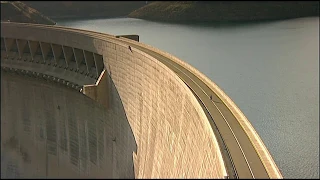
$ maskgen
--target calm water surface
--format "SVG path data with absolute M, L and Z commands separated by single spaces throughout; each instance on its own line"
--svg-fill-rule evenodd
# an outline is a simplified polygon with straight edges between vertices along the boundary
M 238 106 L 250 121 L 264 142 L 285 178 L 319 178 L 319 17 L 312 17 L 280 21 L 246 24 L 213 25 L 213 24 L 184 25 L 154 22 L 128 18 L 81 20 L 58 20 L 58 25 L 103 32 L 115 35 L 128 34 L 139 34 L 141 42 L 148 44 L 170 53 L 187 62 L 202 72 L 219 86 Z

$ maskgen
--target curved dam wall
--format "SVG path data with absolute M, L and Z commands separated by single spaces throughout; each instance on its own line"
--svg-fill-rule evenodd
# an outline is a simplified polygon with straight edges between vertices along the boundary
M 105 89 L 107 105 L 103 106 L 76 90 L 68 88 L 57 83 L 20 75 L 10 72 L 2 72 L 1 116 L 2 140 L 1 147 L 6 156 L 11 157 L 3 163 L 7 177 L 12 175 L 26 177 L 61 177 L 160 178 L 222 178 L 227 175 L 217 140 L 206 116 L 196 98 L 185 84 L 174 72 L 151 56 L 135 48 L 129 49 L 127 45 L 119 41 L 113 36 L 101 38 L 94 36 L 85 35 L 67 30 L 59 30 L 48 27 L 38 27 L 25 24 L 1 23 L 1 38 L 25 40 L 58 46 L 75 48 L 102 55 L 107 78 L 103 78 L 107 85 Z M 16 60 L 6 61 L 8 67 Z M 73 79 L 66 72 L 65 78 Z M 25 68 L 18 65 L 14 67 Z M 15 56 L 13 52 L 10 56 Z M 29 158 L 25 158 L 27 153 Z
M 6 178 L 44 178 L 48 177 L 53 178 L 118 178 L 125 177 L 130 178 L 134 177 L 132 153 L 137 150 L 132 131 L 126 118 L 124 110 L 119 97 L 114 88 L 110 89 L 115 93 L 112 99 L 114 105 L 107 110 L 102 106 L 79 92 L 56 83 L 49 82 L 44 80 L 2 71 L 1 78 L 1 177 Z M 117 136 L 117 142 L 113 141 Z
M 143 47 L 147 48 L 164 56 L 175 62 L 191 72 L 205 83 L 222 101 L 228 108 L 236 118 L 240 125 L 246 132 L 248 136 L 263 164 L 271 179 L 272 178 L 283 178 L 280 171 L 274 161 L 268 150 L 264 144 L 260 137 L 253 127 L 250 122 L 242 112 L 232 100 L 231 98 L 226 95 L 220 87 L 198 70 L 192 66 L 180 59 L 170 54 L 159 49 L 146 44 L 142 44 L 140 43 Z M 122 39 L 125 41 L 129 41 L 130 43 L 137 44 L 137 42 L 127 39 Z

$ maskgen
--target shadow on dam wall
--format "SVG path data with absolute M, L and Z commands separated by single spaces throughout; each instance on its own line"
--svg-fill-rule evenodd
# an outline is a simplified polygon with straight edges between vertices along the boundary
M 56 83 L 50 83 L 43 80 L 1 71 L 1 178 L 55 178 L 59 177 L 70 178 L 134 178 L 133 153 L 137 152 L 137 146 L 120 98 L 115 86 L 110 77 L 108 92 L 111 105 L 106 109 L 81 93 Z

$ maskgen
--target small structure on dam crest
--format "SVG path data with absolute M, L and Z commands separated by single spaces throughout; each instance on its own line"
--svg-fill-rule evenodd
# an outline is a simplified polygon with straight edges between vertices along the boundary
M 208 78 L 191 66 L 169 54 L 139 42 L 139 36 L 116 36 L 95 32 L 56 26 L 1 22 L 1 142 L 2 158 L 1 177 L 6 178 L 181 178 L 283 178 L 265 146 L 249 122 L 229 97 Z

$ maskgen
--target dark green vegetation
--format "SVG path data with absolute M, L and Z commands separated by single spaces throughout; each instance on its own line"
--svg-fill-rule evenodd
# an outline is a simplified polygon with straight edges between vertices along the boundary
M 1 1 L 1 21 L 19 22 L 26 23 L 45 24 L 52 25 L 56 24 L 54 21 L 47 17 L 42 14 L 36 10 L 32 8 L 29 7 L 23 3 L 18 1 L 10 1 L 12 2 L 6 1 Z
M 319 16 L 319 1 L 170 1 L 155 1 L 130 13 L 128 17 L 136 18 L 159 21 L 178 22 L 212 22 L 217 21 L 221 22 L 232 21 L 250 21 L 273 20 L 294 18 L 312 16 Z
M 158 21 L 175 22 L 233 22 L 273 20 L 295 18 L 313 16 L 319 16 L 319 1 L 149 1 L 148 5 L 145 1 L 24 1 L 24 3 L 17 1 L 1 1 L 1 20 L 5 21 L 10 20 L 10 21 L 49 24 L 55 24 L 51 19 L 59 19 L 66 18 L 70 19 L 81 18 L 102 18 L 127 17 Z
M 70 19 L 77 18 L 97 18 L 101 17 L 105 18 L 122 17 L 127 16 L 131 12 L 145 5 L 147 3 L 144 1 L 24 1 L 24 3 L 31 7 L 36 9 L 40 12 L 53 19 L 70 18 Z

